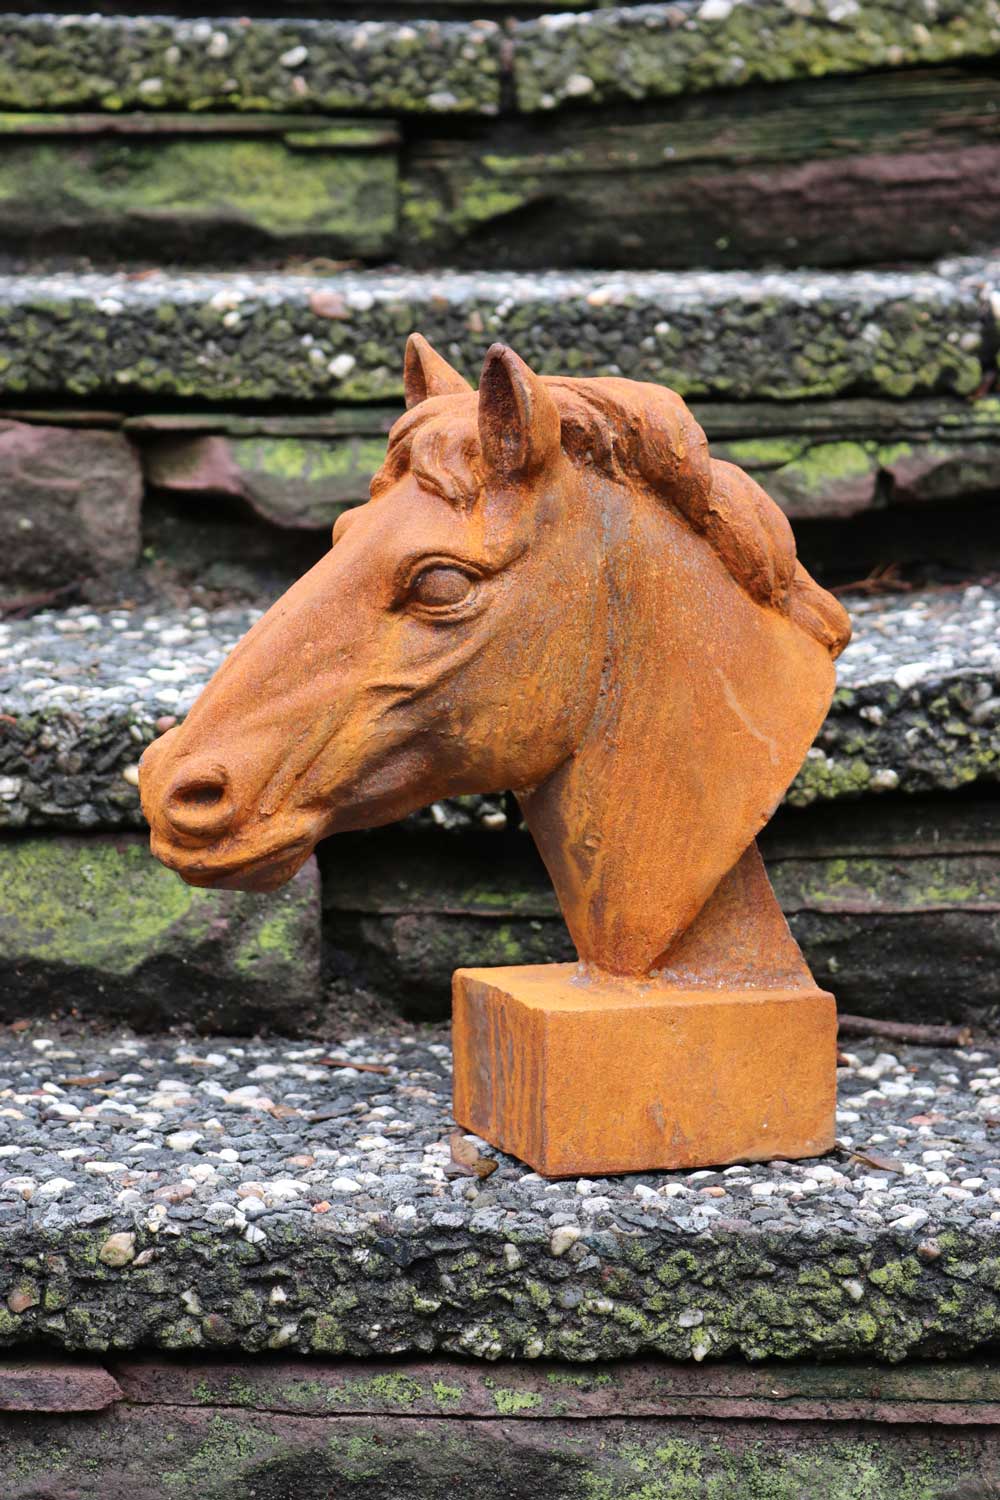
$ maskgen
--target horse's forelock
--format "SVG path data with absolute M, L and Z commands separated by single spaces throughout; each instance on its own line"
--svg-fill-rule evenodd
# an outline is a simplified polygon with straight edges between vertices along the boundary
M 477 426 L 474 393 L 470 393 L 471 399 L 459 395 L 433 398 L 414 407 L 396 422 L 390 432 L 386 459 L 372 480 L 371 493 L 376 498 L 408 473 L 460 510 L 470 510 L 482 494 L 483 466 Z

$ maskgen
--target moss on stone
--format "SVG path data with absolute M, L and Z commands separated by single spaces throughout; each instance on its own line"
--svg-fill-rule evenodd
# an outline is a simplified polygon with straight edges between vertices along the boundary
M 0 203 L 11 238 L 60 235 L 63 245 L 112 237 L 120 249 L 157 244 L 161 252 L 189 253 L 191 243 L 241 234 L 279 242 L 307 243 L 330 254 L 375 258 L 390 253 L 396 228 L 395 154 L 391 151 L 357 153 L 341 147 L 326 151 L 289 149 L 282 137 L 131 137 L 83 136 L 76 132 L 61 140 L 0 137 Z

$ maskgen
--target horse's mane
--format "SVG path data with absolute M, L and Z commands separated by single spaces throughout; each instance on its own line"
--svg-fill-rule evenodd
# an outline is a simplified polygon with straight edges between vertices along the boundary
M 663 502 L 671 506 L 709 543 L 736 582 L 758 603 L 774 608 L 825 646 L 834 658 L 845 648 L 851 633 L 848 615 L 838 601 L 812 579 L 797 559 L 793 532 L 784 514 L 759 485 L 738 466 L 710 458 L 706 436 L 681 398 L 664 387 L 617 378 L 581 379 L 550 377 L 543 379 L 561 414 L 563 448 L 574 464 L 593 467 L 613 479 L 640 478 Z
M 710 458 L 706 436 L 681 398 L 665 387 L 613 377 L 584 379 L 541 377 L 561 416 L 563 450 L 577 467 L 592 468 L 616 482 L 639 479 L 663 504 L 672 508 L 711 546 L 736 582 L 756 603 L 775 609 L 838 656 L 851 637 L 848 616 L 838 601 L 812 579 L 797 560 L 793 532 L 783 513 L 758 484 L 738 466 Z M 410 468 L 458 504 L 469 505 L 482 487 L 483 475 L 477 441 L 471 432 L 459 432 L 444 411 L 446 404 L 469 399 L 461 395 L 422 402 L 406 413 L 392 429 L 385 465 L 372 482 L 373 498 Z

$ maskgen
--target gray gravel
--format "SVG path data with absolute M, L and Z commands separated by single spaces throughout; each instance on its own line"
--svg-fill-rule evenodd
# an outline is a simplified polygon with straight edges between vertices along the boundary
M 46 827 L 84 829 L 142 826 L 135 787 L 137 759 L 162 722 L 185 713 L 210 675 L 258 614 L 250 609 L 98 612 L 79 606 L 0 626 L 0 782 L 0 828 Z M 856 635 L 839 663 L 839 687 L 831 714 L 788 797 L 795 804 L 872 792 L 933 790 L 1000 778 L 1000 585 L 976 585 L 904 595 L 848 598 Z M 444 824 L 475 818 L 495 827 L 504 821 L 495 799 L 468 799 L 432 810 L 427 816 Z
M 1000 1177 L 995 1142 L 1000 1120 L 1000 1055 L 995 1048 L 952 1051 L 858 1045 L 839 1070 L 838 1150 L 824 1160 L 550 1183 L 503 1155 L 485 1181 L 454 1175 L 449 1146 L 449 1051 L 445 1032 L 426 1031 L 397 1037 L 359 1036 L 334 1049 L 334 1061 L 375 1065 L 383 1072 L 332 1065 L 321 1045 L 64 1040 L 43 1034 L 0 1043 L 0 1298 L 0 1336 L 10 1342 L 41 1334 L 71 1347 L 231 1345 L 371 1353 L 440 1347 L 478 1355 L 599 1357 L 648 1347 L 695 1360 L 739 1347 L 749 1354 L 866 1350 L 896 1357 L 906 1349 L 967 1348 L 1000 1331 L 1000 1308 L 991 1267 L 1000 1244 Z
M 170 395 L 196 401 L 369 401 L 400 397 L 403 353 L 407 333 L 417 327 L 468 375 L 477 375 L 486 349 L 496 339 L 506 340 L 543 373 L 610 374 L 663 383 L 688 396 L 790 400 L 858 393 L 907 398 L 935 393 L 970 394 L 980 386 L 994 350 L 986 325 L 998 268 L 982 262 L 957 262 L 936 272 L 743 272 L 345 273 L 326 277 L 284 274 L 100 275 L 0 276 L 0 362 L 8 398 Z

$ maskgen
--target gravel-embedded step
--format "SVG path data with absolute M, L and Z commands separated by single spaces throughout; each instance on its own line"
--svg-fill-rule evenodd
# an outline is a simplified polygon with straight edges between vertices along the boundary
M 392 259 L 396 248 L 398 135 L 391 123 L 335 120 L 320 116 L 156 115 L 44 115 L 0 116 L 0 250 L 5 254 L 80 256 L 120 264 L 127 257 L 245 264 L 248 256 L 302 252 L 338 259 Z
M 301 19 L 235 15 L 198 18 L 122 15 L 8 14 L 0 50 L 0 109 L 194 109 L 395 112 L 419 115 L 496 114 L 504 82 L 512 85 L 518 110 L 530 112 L 625 100 L 654 100 L 689 92 L 988 58 L 1000 47 L 1000 19 L 995 0 L 949 0 L 944 6 L 921 0 L 906 7 L 864 0 L 844 18 L 781 0 L 685 0 L 569 13 L 575 4 L 534 20 L 507 21 L 495 0 L 487 0 L 487 10 L 499 20 L 414 20 L 410 0 L 391 0 L 401 19 L 373 20 L 369 8 L 352 18 Z M 448 10 L 449 0 L 434 0 L 434 9 Z
M 135 788 L 137 761 L 145 744 L 189 708 L 208 678 L 260 613 L 249 609 L 152 611 L 122 608 L 99 612 L 77 606 L 0 625 L 0 828 L 114 829 L 143 826 Z M 794 806 L 874 793 L 939 791 L 1000 780 L 1000 586 L 979 584 L 899 595 L 847 597 L 856 635 L 838 663 L 838 687 L 829 716 L 786 798 Z M 495 821 L 496 799 L 462 798 L 454 818 Z M 447 809 L 438 818 L 453 821 Z
M 496 114 L 500 102 L 502 30 L 490 20 L 446 21 L 415 19 L 388 21 L 216 18 L 183 19 L 168 16 L 54 15 L 5 15 L 0 46 L 0 109 L 9 111 L 152 110 L 324 113 Z
M 283 891 L 271 896 L 190 888 L 150 857 L 147 841 L 135 834 L 115 837 L 12 838 L 0 842 L 0 1018 L 9 1022 L 62 1010 L 151 1030 L 187 1023 L 199 1030 L 243 1034 L 265 1029 L 294 1034 L 306 1023 L 320 1001 L 320 898 L 316 862 L 311 860 Z
M 751 83 L 844 74 L 994 56 L 1000 46 L 1000 13 L 994 0 L 949 0 L 945 6 L 926 0 L 904 7 L 862 0 L 846 14 L 827 3 L 808 7 L 785 0 L 683 0 L 679 3 L 647 4 L 542 17 L 519 24 L 515 34 L 514 71 L 518 105 L 522 111 L 549 110 L 572 104 L 654 99 L 714 88 L 730 89 Z
M 497 339 L 508 343 L 540 373 L 609 374 L 666 384 L 685 396 L 733 400 L 796 400 L 859 394 L 891 398 L 973 394 L 982 384 L 993 353 L 987 310 L 996 268 L 961 260 L 931 272 L 828 272 L 414 273 L 115 275 L 0 276 L 0 369 L 7 406 L 51 405 L 67 398 L 136 405 L 165 397 L 209 403 L 370 401 L 397 400 L 402 396 L 402 349 L 409 333 L 416 328 L 470 376 L 478 376 L 486 349 Z
M 450 1138 L 450 1057 L 445 1030 L 358 1036 L 334 1048 L 284 1042 L 69 1039 L 39 1028 L 0 1041 L 0 1096 L 5 1136 L 0 1155 L 0 1341 L 103 1353 L 107 1348 L 308 1353 L 361 1357 L 444 1351 L 476 1358 L 615 1359 L 648 1352 L 697 1363 L 708 1357 L 900 1360 L 908 1355 L 953 1356 L 988 1347 L 1000 1332 L 995 1266 L 1000 1242 L 1000 1174 L 995 1163 L 1000 1071 L 996 1048 L 847 1047 L 839 1075 L 838 1149 L 826 1159 L 548 1183 L 513 1160 L 476 1146 L 481 1177 L 455 1167 Z

